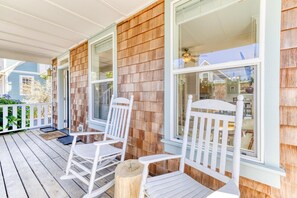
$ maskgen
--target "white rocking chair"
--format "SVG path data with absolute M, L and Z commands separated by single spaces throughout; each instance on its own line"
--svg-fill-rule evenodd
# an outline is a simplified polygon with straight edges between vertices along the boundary
M 243 115 L 243 96 L 239 95 L 237 99 L 237 105 L 217 100 L 201 100 L 192 103 L 192 96 L 189 96 L 187 107 L 183 142 L 181 155 L 174 155 L 164 154 L 142 157 L 138 159 L 144 166 L 140 193 L 138 197 L 142 198 L 145 194 L 148 197 L 159 198 L 204 197 L 220 198 L 223 197 L 240 197 L 239 184 L 240 154 L 241 134 Z M 214 192 L 214 191 L 204 186 L 184 173 L 185 164 L 198 170 L 216 179 L 225 183 L 223 187 Z M 180 166 L 178 171 L 148 178 L 148 166 L 151 163 L 180 158 Z M 235 123 L 235 129 L 233 151 L 232 179 L 225 175 L 227 154 L 228 146 L 227 147 L 228 137 L 228 123 Z M 191 132 L 191 137 L 188 143 L 189 129 Z
M 133 95 L 129 100 L 125 98 L 115 98 L 112 96 L 108 115 L 106 127 L 104 132 L 92 132 L 72 133 L 71 135 L 74 137 L 66 169 L 66 175 L 62 176 L 61 179 L 72 179 L 77 178 L 79 179 L 88 186 L 88 193 L 83 197 L 94 197 L 103 193 L 114 185 L 114 180 L 110 181 L 98 189 L 93 190 L 95 181 L 101 180 L 114 173 L 114 171 L 110 171 L 106 168 L 110 168 L 115 165 L 124 160 L 128 136 L 133 100 Z M 103 141 L 99 141 L 87 144 L 76 144 L 76 140 L 78 136 L 91 135 L 97 135 L 99 134 L 104 135 Z M 96 173 L 105 169 L 108 170 L 102 175 L 101 173 L 100 177 L 96 178 Z M 111 145 L 122 142 L 122 147 L 118 148 Z M 88 168 L 87 163 L 91 164 L 91 168 Z M 120 156 L 120 161 L 115 158 Z M 89 179 L 85 176 L 90 176 Z

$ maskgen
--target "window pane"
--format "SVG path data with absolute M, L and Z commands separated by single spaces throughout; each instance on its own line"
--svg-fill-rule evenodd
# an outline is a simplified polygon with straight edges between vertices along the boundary
M 103 83 L 97 83 L 92 85 L 93 97 L 93 119 L 107 120 L 107 119 L 109 108 L 111 97 L 113 93 L 113 82 L 105 82 Z
M 21 94 L 26 95 L 31 95 L 32 93 L 33 86 L 32 77 L 22 77 L 21 84 L 22 82 L 21 87 Z
M 197 66 L 208 65 L 240 60 L 251 59 L 259 57 L 259 30 L 260 0 L 254 0 L 239 1 L 235 0 L 212 0 L 204 1 L 193 0 L 176 7 L 175 11 L 174 40 L 174 67 L 178 68 L 193 67 Z
M 92 45 L 92 62 L 91 75 L 91 79 L 92 81 L 97 80 L 101 80 L 111 78 L 113 77 L 112 70 L 113 72 L 113 62 L 112 37 L 108 37 L 110 38 L 100 41 Z
M 256 116 L 256 94 L 255 66 L 248 66 L 244 67 L 228 69 L 216 70 L 205 72 L 176 75 L 176 112 L 176 126 L 177 136 L 182 136 L 184 127 L 187 98 L 189 94 L 193 95 L 193 101 L 204 99 L 213 99 L 222 100 L 236 105 L 237 96 L 241 93 L 244 97 L 244 115 L 242 135 L 242 149 L 254 152 L 256 151 L 256 122 L 255 124 Z M 232 147 L 234 132 L 234 123 L 229 123 L 229 133 L 228 144 Z

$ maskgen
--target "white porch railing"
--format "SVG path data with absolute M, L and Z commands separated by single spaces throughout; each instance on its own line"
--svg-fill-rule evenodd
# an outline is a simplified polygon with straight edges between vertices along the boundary
M 52 104 L 50 103 L 37 103 L 35 104 L 18 104 L 4 105 L 0 105 L 0 126 L 2 129 L 0 128 L 0 134 L 13 131 L 17 131 L 27 129 L 38 128 L 40 127 L 51 126 L 52 122 Z

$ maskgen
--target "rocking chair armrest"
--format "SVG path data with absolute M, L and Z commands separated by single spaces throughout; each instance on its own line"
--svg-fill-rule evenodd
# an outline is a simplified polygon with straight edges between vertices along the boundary
M 94 135 L 98 135 L 106 133 L 104 132 L 74 132 L 76 133 L 71 133 L 68 135 L 75 136 L 79 136 Z
M 120 140 L 107 140 L 103 141 L 97 141 L 93 143 L 94 145 L 99 146 L 113 144 L 120 142 Z
M 238 187 L 233 180 L 231 180 L 222 187 L 216 191 L 210 194 L 207 198 L 215 198 L 219 197 L 226 198 L 239 198 L 240 196 L 240 192 Z
M 163 154 L 156 154 L 158 155 L 153 155 L 149 156 L 141 157 L 138 159 L 140 163 L 147 165 L 151 163 L 153 163 L 167 160 L 180 158 L 182 157 L 181 155 L 177 155 Z

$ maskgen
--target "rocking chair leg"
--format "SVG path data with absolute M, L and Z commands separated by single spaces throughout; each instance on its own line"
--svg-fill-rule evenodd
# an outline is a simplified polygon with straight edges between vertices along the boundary
M 66 172 L 66 176 L 68 176 L 71 166 L 72 161 L 71 163 L 73 157 L 73 153 L 72 148 L 69 155 L 69 158 L 67 163 Z
M 98 161 L 98 156 L 100 155 L 96 155 L 95 159 L 94 160 L 91 172 L 90 181 L 89 181 L 88 196 L 91 197 L 93 196 L 91 196 L 93 189 L 95 180 L 97 167 Z M 99 154 L 99 151 L 98 152 Z

